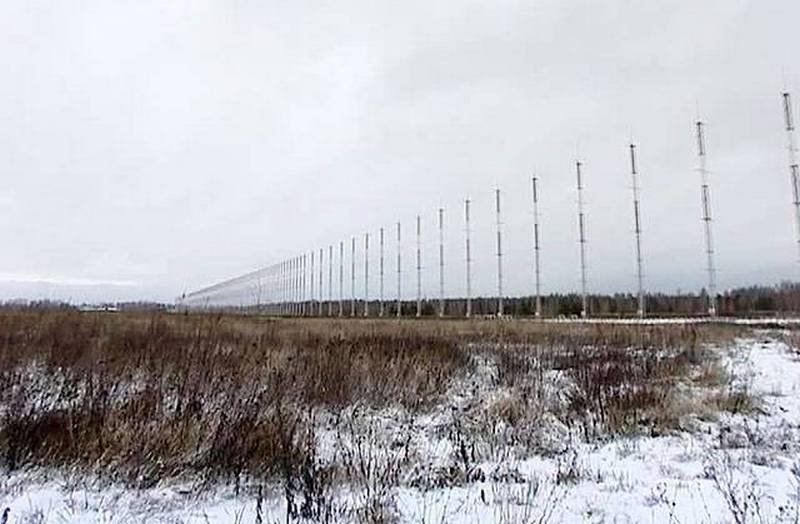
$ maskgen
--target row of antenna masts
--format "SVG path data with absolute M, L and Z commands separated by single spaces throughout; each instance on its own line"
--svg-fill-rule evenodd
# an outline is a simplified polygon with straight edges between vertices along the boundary
M 293 316 L 372 316 L 369 289 L 369 260 L 370 237 L 368 232 L 364 237 L 364 297 L 356 298 L 356 265 L 357 239 L 352 236 L 350 244 L 350 274 L 349 313 L 345 306 L 344 283 L 345 241 L 338 244 L 338 296 L 334 297 L 334 244 L 327 247 L 327 298 L 323 297 L 325 270 L 325 248 L 296 256 L 258 271 L 259 281 L 258 306 L 273 314 Z M 705 124 L 697 120 L 695 127 L 698 167 L 701 183 L 702 222 L 704 231 L 707 280 L 707 311 L 710 316 L 717 316 L 716 273 Z M 646 315 L 638 161 L 636 144 L 631 143 L 629 147 L 634 223 L 637 290 L 637 313 L 640 318 Z M 800 252 L 800 173 L 797 162 L 797 149 L 791 95 L 784 91 L 782 98 L 798 248 Z M 580 255 L 581 317 L 589 316 L 586 217 L 584 206 L 583 163 L 578 159 L 575 164 L 577 187 L 577 206 Z M 542 317 L 542 295 L 538 176 L 532 176 L 534 292 L 535 316 Z M 501 190 L 495 188 L 497 279 L 497 316 L 504 316 L 502 221 L 501 216 Z M 466 284 L 465 313 L 468 318 L 472 315 L 472 255 L 471 251 L 470 198 L 464 201 Z M 444 208 L 438 208 L 438 316 L 445 316 L 445 291 Z M 183 297 L 180 302 L 188 306 L 211 306 L 211 297 L 218 296 L 227 288 L 245 281 L 255 273 L 217 284 Z M 418 214 L 416 220 L 416 317 L 423 316 L 422 277 L 422 220 Z M 387 316 L 385 294 L 385 228 L 379 228 L 379 281 L 377 317 Z M 400 221 L 396 225 L 396 316 L 402 316 L 402 229 Z M 357 303 L 362 303 L 363 309 L 357 312 Z

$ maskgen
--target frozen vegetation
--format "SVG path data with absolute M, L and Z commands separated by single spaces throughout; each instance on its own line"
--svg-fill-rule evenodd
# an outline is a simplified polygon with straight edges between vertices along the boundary
M 246 318 L 47 314 L 2 316 L 2 392 L 0 396 L 0 504 L 2 524 L 52 522 L 483 522 L 800 522 L 800 340 L 790 328 L 757 329 L 749 326 L 685 325 L 544 324 L 531 322 L 272 321 Z

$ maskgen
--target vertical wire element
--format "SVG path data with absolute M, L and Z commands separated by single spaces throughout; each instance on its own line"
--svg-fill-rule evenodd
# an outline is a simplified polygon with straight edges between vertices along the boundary
M 498 187 L 495 191 L 496 213 L 496 250 L 498 274 L 497 316 L 501 318 L 504 314 L 503 279 L 502 254 L 501 210 L 500 199 L 500 190 Z
M 646 314 L 645 298 L 643 280 L 643 259 L 641 241 L 642 232 L 641 228 L 640 209 L 640 201 L 638 179 L 638 168 L 636 150 L 637 148 L 635 144 L 630 144 L 630 157 L 632 181 L 632 190 L 634 213 L 636 259 L 637 269 L 638 299 L 638 303 L 637 314 L 639 318 L 644 318 Z
M 290 259 L 288 259 L 283 261 L 282 294 L 283 298 L 282 303 L 282 316 L 288 316 L 289 312 L 290 282 Z
M 789 162 L 795 219 L 798 248 L 800 251 L 800 169 L 797 162 L 797 147 L 795 139 L 795 130 L 791 97 L 790 92 L 784 92 L 782 96 L 783 100 L 784 116 L 787 139 L 787 146 L 789 157 Z
M 351 307 L 350 316 L 355 318 L 356 312 L 356 295 L 355 291 L 356 273 L 356 240 L 354 236 L 351 239 Z
M 288 293 L 288 316 L 295 316 L 295 311 L 296 283 L 296 257 L 289 258 L 288 275 Z
M 364 310 L 363 314 L 365 318 L 369 316 L 369 233 L 365 233 L 364 256 Z
M 397 252 L 396 256 L 397 276 L 397 300 L 396 315 L 398 318 L 402 316 L 402 309 L 401 278 L 401 223 L 397 221 L 396 228 Z
M 300 272 L 301 278 L 301 284 L 299 300 L 300 302 L 300 315 L 305 317 L 307 304 L 306 297 L 306 279 L 307 255 L 303 253 L 301 260 Z
M 444 317 L 445 311 L 444 288 L 444 209 L 439 207 L 438 214 L 439 238 L 439 310 L 438 314 L 440 318 Z
M 534 243 L 534 262 L 535 284 L 535 315 L 538 319 L 542 316 L 541 303 L 541 279 L 540 256 L 540 231 L 538 205 L 538 189 L 537 185 L 538 179 L 535 175 L 532 178 L 532 198 L 534 225 L 533 229 Z
M 588 314 L 587 282 L 586 247 L 585 220 L 582 175 L 582 162 L 578 160 L 576 163 L 578 206 L 579 237 L 580 253 L 581 277 L 581 293 L 582 307 L 581 314 L 582 318 L 586 318 Z
M 422 313 L 422 302 L 421 265 L 421 217 L 417 214 L 416 221 L 416 260 L 417 284 L 416 307 L 416 317 L 421 317 Z
M 289 262 L 285 259 L 282 264 L 283 268 L 281 278 L 281 315 L 285 317 L 287 310 L 287 298 L 289 295 Z
M 290 312 L 289 306 L 291 283 L 290 277 L 291 275 L 290 268 L 291 270 L 291 259 L 288 259 L 283 262 L 283 293 L 283 303 L 282 307 L 284 316 L 288 316 Z
M 470 200 L 468 197 L 465 201 L 465 246 L 466 278 L 466 309 L 465 314 L 466 318 L 470 318 L 472 314 L 471 277 L 471 241 L 470 218 Z
M 328 255 L 328 308 L 327 315 L 332 318 L 333 315 L 333 264 L 334 260 L 333 253 L 333 244 L 329 245 Z
M 712 317 L 717 316 L 716 289 L 716 272 L 714 258 L 714 253 L 709 181 L 708 182 L 707 155 L 705 137 L 705 125 L 701 120 L 696 123 L 696 133 L 699 165 L 698 169 L 701 179 L 702 220 L 704 224 L 708 279 L 708 314 Z
M 282 277 L 282 315 L 284 316 L 288 315 L 289 311 L 288 305 L 289 301 L 289 286 L 290 282 L 289 277 L 290 276 L 289 269 L 289 260 L 284 260 L 283 264 Z
M 343 301 L 344 297 L 344 241 L 340 241 L 339 260 L 339 283 L 338 312 L 338 316 L 342 317 L 344 313 L 344 305 Z
M 379 231 L 380 256 L 379 269 L 380 280 L 379 287 L 379 317 L 383 317 L 385 313 L 384 298 L 384 260 L 385 252 L 384 233 L 384 229 L 382 226 Z
M 309 308 L 309 316 L 314 316 L 315 294 L 314 288 L 315 266 L 315 253 L 313 249 L 310 253 L 310 285 Z
M 324 299 L 323 290 L 323 286 L 324 252 L 324 248 L 319 248 L 319 289 L 318 293 L 319 297 L 317 304 L 317 316 L 323 316 L 323 305 Z

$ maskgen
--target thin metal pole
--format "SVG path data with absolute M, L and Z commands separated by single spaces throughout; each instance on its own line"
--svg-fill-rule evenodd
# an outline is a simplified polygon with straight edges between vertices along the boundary
M 329 245 L 328 268 L 328 316 L 331 317 L 333 316 L 333 265 L 334 261 L 333 254 L 333 245 Z
M 383 317 L 385 312 L 384 303 L 384 258 L 385 252 L 384 247 L 384 229 L 385 228 L 381 227 L 379 232 L 380 254 L 380 258 L 379 271 L 380 275 L 379 296 L 379 317 Z
M 439 207 L 438 214 L 439 238 L 439 318 L 444 317 L 445 311 L 444 288 L 444 209 Z
M 496 250 L 498 269 L 498 303 L 497 316 L 501 318 L 504 314 L 503 283 L 502 250 L 501 225 L 500 189 L 498 187 L 495 191 L 496 211 Z
M 542 314 L 541 307 L 541 281 L 540 258 L 540 231 L 538 205 L 538 189 L 537 185 L 538 179 L 534 174 L 532 181 L 533 211 L 534 221 L 534 226 L 533 230 L 534 236 L 534 260 L 535 282 L 535 317 L 540 318 Z
M 638 306 L 637 313 L 640 318 L 644 318 L 646 313 L 645 306 L 645 299 L 643 283 L 643 260 L 641 242 L 641 233 L 642 235 L 640 216 L 640 202 L 638 180 L 638 169 L 635 144 L 630 144 L 630 156 L 632 180 L 632 191 L 634 210 L 635 240 L 638 290 Z
M 355 260 L 356 254 L 356 240 L 354 236 L 351 239 L 351 307 L 350 316 L 355 318 L 356 312 L 356 303 L 355 286 L 356 276 L 355 272 L 356 264 Z
M 472 312 L 471 279 L 471 242 L 470 219 L 470 199 L 465 199 L 465 228 L 466 278 L 466 309 L 465 316 L 470 319 Z
M 422 313 L 422 296 L 421 273 L 421 218 L 418 214 L 416 220 L 416 241 L 417 239 L 416 247 L 417 293 L 416 313 L 416 317 L 421 317 Z
M 701 196 L 706 248 L 708 280 L 708 291 L 709 297 L 708 312 L 710 316 L 714 317 L 717 315 L 716 292 L 716 272 L 714 258 L 713 236 L 712 225 L 710 195 L 710 191 L 708 177 L 704 123 L 699 120 L 696 124 L 697 141 L 699 162 L 699 170 L 701 177 Z
M 398 318 L 402 316 L 402 309 L 401 278 L 402 273 L 401 270 L 401 223 L 397 221 L 396 228 L 397 250 L 396 258 L 397 276 L 397 303 L 396 314 Z
M 306 278 L 307 274 L 306 270 L 307 264 L 307 255 L 303 253 L 301 260 L 300 272 L 301 276 L 301 292 L 299 297 L 301 306 L 300 311 L 301 316 L 305 316 L 307 308 L 306 293 Z M 313 287 L 313 279 L 309 279 L 312 280 L 312 285 Z
M 581 284 L 582 306 L 581 316 L 585 319 L 588 315 L 587 282 L 586 251 L 585 219 L 583 193 L 582 174 L 582 162 L 577 160 L 576 165 L 577 182 L 579 235 L 580 253 L 581 275 Z
M 339 301 L 338 316 L 342 317 L 344 313 L 344 303 L 343 305 L 344 292 L 344 241 L 340 241 L 339 266 Z
M 282 308 L 284 317 L 290 315 L 291 282 L 292 284 L 291 275 L 291 259 L 286 259 L 283 264 L 283 304 Z
M 363 314 L 365 318 L 369 316 L 369 233 L 365 233 L 364 268 L 364 310 Z
M 314 309 L 315 295 L 314 291 L 315 263 L 315 254 L 313 250 L 310 253 L 310 279 L 309 277 L 310 285 L 309 308 L 309 316 L 314 316 Z
M 284 317 L 290 315 L 290 306 L 289 308 L 291 293 L 291 259 L 288 259 L 283 262 L 283 285 L 282 283 L 283 291 L 283 303 L 282 308 Z
M 299 255 L 296 260 L 296 277 L 297 283 L 295 303 L 296 316 L 301 316 L 304 312 L 304 305 L 303 301 L 304 297 L 305 277 L 304 271 L 305 263 L 304 255 Z
M 324 299 L 323 290 L 323 279 L 324 259 L 323 261 L 324 253 L 324 248 L 320 248 L 319 253 L 319 298 L 317 302 L 317 316 L 323 316 L 323 303 Z
M 784 115 L 787 138 L 787 147 L 789 155 L 789 161 L 793 200 L 795 215 L 795 220 L 798 248 L 800 251 L 800 172 L 797 161 L 797 147 L 795 139 L 795 133 L 794 118 L 790 92 L 784 92 L 783 97 Z

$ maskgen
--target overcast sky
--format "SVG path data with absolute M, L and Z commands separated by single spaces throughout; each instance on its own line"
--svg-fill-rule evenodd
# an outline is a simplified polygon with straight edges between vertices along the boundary
M 585 163 L 590 290 L 625 291 L 635 288 L 628 142 L 639 144 L 647 287 L 660 290 L 698 290 L 705 281 L 699 187 L 692 126 L 698 112 L 707 123 L 720 288 L 798 278 L 798 263 L 780 97 L 785 84 L 800 99 L 800 2 L 716 0 L 599 2 L 590 0 L 333 2 L 226 0 L 92 0 L 80 1 L 4 0 L 0 10 L 0 297 L 172 300 L 178 294 L 356 235 L 404 222 L 410 283 L 413 216 L 423 215 L 425 294 L 435 294 L 436 208 L 445 207 L 448 294 L 463 294 L 463 199 L 472 197 L 476 289 L 491 294 L 496 280 L 493 239 L 493 187 L 501 187 L 505 217 L 507 291 L 512 294 L 530 293 L 532 279 L 530 178 L 535 169 L 541 180 L 543 286 L 546 291 L 577 290 L 579 279 L 574 161 L 578 155 Z

